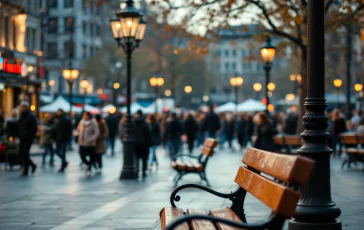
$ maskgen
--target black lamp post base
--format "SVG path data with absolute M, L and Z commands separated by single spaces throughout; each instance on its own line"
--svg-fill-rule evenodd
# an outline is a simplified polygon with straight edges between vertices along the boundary
M 138 177 L 136 163 L 136 157 L 134 151 L 134 140 L 125 140 L 123 144 L 123 161 L 124 159 L 122 171 L 119 179 L 135 179 Z
M 289 222 L 288 229 L 291 230 L 341 230 L 342 228 L 342 224 L 340 221 L 336 221 L 332 223 L 308 223 L 298 222 L 294 220 L 292 220 Z
M 123 169 L 119 178 L 120 180 L 127 179 L 134 179 L 138 178 L 138 175 L 136 171 L 136 168 L 127 168 L 123 167 Z

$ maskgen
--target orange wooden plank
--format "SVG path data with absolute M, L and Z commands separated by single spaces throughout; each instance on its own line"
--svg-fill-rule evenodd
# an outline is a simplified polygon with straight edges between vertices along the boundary
M 215 229 L 215 228 L 212 222 L 204 220 L 191 220 L 191 226 L 193 230 L 200 230 Z M 203 210 L 201 210 L 187 209 L 187 214 L 192 214 L 207 215 L 207 213 Z
M 183 210 L 178 208 L 168 207 L 164 207 L 166 208 L 163 208 L 160 214 L 161 220 L 161 229 L 164 230 L 166 226 L 174 221 L 175 219 L 184 215 Z M 183 223 L 176 228 L 174 229 L 179 230 L 189 230 L 188 223 L 186 222 L 187 223 Z
M 227 208 L 222 208 L 209 211 L 211 212 L 209 213 L 213 216 L 222 218 L 237 222 L 242 222 L 240 219 L 230 208 L 226 207 Z M 221 230 L 241 230 L 241 228 L 236 228 L 231 226 L 218 223 L 217 222 L 218 229 Z

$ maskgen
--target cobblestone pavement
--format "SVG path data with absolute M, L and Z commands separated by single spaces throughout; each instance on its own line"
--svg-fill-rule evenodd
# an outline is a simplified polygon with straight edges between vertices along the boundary
M 128 229 L 160 229 L 159 212 L 163 206 L 169 206 L 169 195 L 173 189 L 172 180 L 175 174 L 170 168 L 168 157 L 162 147 L 158 151 L 160 162 L 160 169 L 151 171 L 145 180 L 118 180 L 122 164 L 120 155 L 113 158 L 104 156 L 104 169 L 102 174 L 86 177 L 83 170 L 79 165 L 80 161 L 77 152 L 73 151 L 68 156 L 70 164 L 65 174 L 57 174 L 57 167 L 53 168 L 47 167 L 43 169 L 39 167 L 35 175 L 27 178 L 19 177 L 20 171 L 5 171 L 0 164 L 0 230 L 44 230 L 48 229 L 57 230 L 105 230 Z M 340 170 L 341 159 L 332 159 L 332 189 L 333 199 L 343 211 L 340 219 L 343 223 L 343 229 L 364 229 L 364 223 L 362 219 L 364 212 L 364 177 L 361 164 L 356 168 L 349 170 Z M 213 189 L 223 192 L 229 192 L 235 190 L 234 177 L 241 162 L 243 154 L 236 151 L 224 150 L 218 150 L 209 163 L 207 174 Z M 190 207 L 207 209 L 230 205 L 228 202 L 195 190 L 189 190 L 182 193 L 179 205 L 183 208 Z M 269 214 L 269 210 L 253 197 L 248 196 L 246 203 L 247 221 L 257 221 L 263 219 Z M 198 176 L 193 175 L 184 177 L 181 183 L 201 183 Z M 39 164 L 41 157 L 32 158 Z

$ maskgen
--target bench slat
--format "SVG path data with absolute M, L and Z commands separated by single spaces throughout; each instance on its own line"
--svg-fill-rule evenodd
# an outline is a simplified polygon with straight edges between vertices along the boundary
M 210 215 L 213 216 L 222 218 L 237 222 L 242 222 L 240 219 L 230 208 L 226 207 L 226 208 L 215 209 L 210 211 Z M 218 229 L 221 230 L 239 230 L 242 228 L 237 228 L 230 226 L 218 223 L 217 222 Z
M 243 159 L 243 163 L 259 171 L 279 179 L 283 181 L 289 182 L 293 182 L 301 185 L 305 184 L 308 180 L 315 161 L 310 160 L 310 159 L 298 156 L 294 156 L 278 154 L 260 150 L 252 148 L 248 148 L 245 154 Z
M 251 171 L 244 167 L 240 167 L 235 179 L 235 182 L 248 192 L 254 196 L 262 202 L 273 210 L 273 212 L 281 214 L 287 217 L 291 217 L 294 216 L 297 203 L 300 197 L 299 193 L 289 188 L 279 184 L 262 176 Z
M 198 171 L 203 171 L 204 168 L 203 165 L 197 162 L 192 160 L 188 160 L 189 163 L 193 165 L 194 169 Z
M 211 229 L 215 229 L 215 228 L 212 222 L 204 220 L 192 220 L 191 222 L 191 226 L 193 230 L 202 230 Z M 187 209 L 187 214 L 192 214 L 207 215 L 207 213 L 203 210 L 201 210 Z
M 211 157 L 213 155 L 214 151 L 213 149 L 208 147 L 204 146 L 201 151 L 201 153 L 209 157 Z
M 287 135 L 283 137 L 286 145 L 289 145 L 298 146 L 303 144 L 303 141 L 301 137 L 300 136 L 292 135 Z
M 175 219 L 184 215 L 183 210 L 178 208 L 168 207 L 164 207 L 166 208 L 163 208 L 160 214 L 161 220 L 161 229 L 165 229 L 166 226 L 174 221 Z M 189 230 L 189 227 L 187 222 L 183 223 L 176 228 L 174 229 L 179 230 Z
M 213 149 L 214 148 L 216 147 L 218 143 L 215 139 L 209 138 L 207 138 L 206 140 L 205 138 L 204 145 L 205 146 Z
M 356 135 L 348 134 L 341 134 L 341 143 L 345 145 L 353 145 L 357 144 L 357 140 Z

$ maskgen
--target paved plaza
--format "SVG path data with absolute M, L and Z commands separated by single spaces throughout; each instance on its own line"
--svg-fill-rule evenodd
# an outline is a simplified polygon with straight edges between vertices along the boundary
M 57 167 L 43 169 L 39 167 L 35 175 L 27 178 L 19 177 L 20 171 L 5 171 L 0 165 L 0 230 L 23 230 L 27 229 L 36 230 L 105 230 L 128 229 L 160 229 L 159 212 L 163 206 L 169 206 L 169 196 L 173 188 L 172 179 L 175 175 L 169 166 L 169 160 L 165 151 L 161 147 L 158 151 L 160 162 L 160 169 L 151 171 L 145 180 L 118 180 L 122 163 L 122 156 L 104 157 L 104 169 L 102 174 L 90 177 L 86 177 L 83 170 L 79 165 L 80 161 L 77 151 L 71 152 L 68 156 L 70 164 L 65 174 L 57 174 Z M 357 168 L 341 170 L 340 165 L 342 159 L 332 159 L 332 189 L 333 199 L 343 211 L 340 219 L 343 223 L 343 229 L 364 229 L 364 223 L 362 219 L 364 212 L 364 173 L 360 164 Z M 213 189 L 223 192 L 229 192 L 235 190 L 234 178 L 243 157 L 242 153 L 218 149 L 208 165 L 207 174 Z M 196 190 L 189 190 L 181 193 L 181 201 L 176 205 L 185 208 L 190 207 L 207 209 L 230 205 L 229 202 Z M 269 214 L 269 210 L 250 195 L 246 202 L 247 221 L 257 221 L 264 218 Z M 201 183 L 198 176 L 192 175 L 183 178 L 181 183 Z M 34 156 L 35 162 L 40 163 L 42 157 Z

